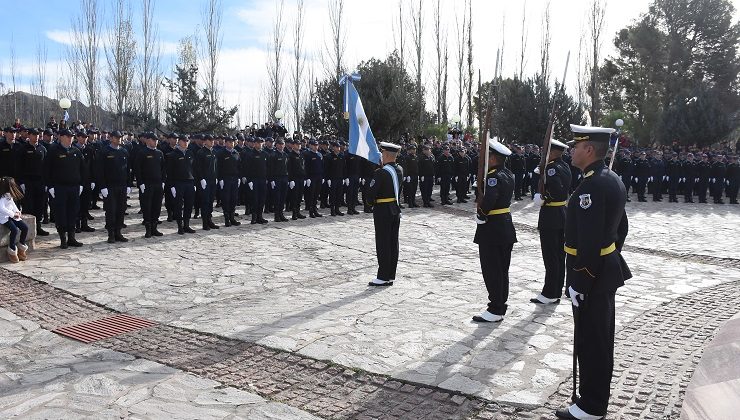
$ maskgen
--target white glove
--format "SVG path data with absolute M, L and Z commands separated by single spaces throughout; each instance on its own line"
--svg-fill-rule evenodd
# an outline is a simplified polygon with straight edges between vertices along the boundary
M 165 187 L 165 183 L 162 183 L 162 189 L 166 188 Z
M 361 185 L 362 185 L 364 186 L 366 181 L 365 180 L 364 178 L 360 180 Z
M 528 177 L 531 178 L 532 178 L 532 172 L 528 172 Z
M 700 179 L 696 178 L 694 180 L 695 183 L 698 183 L 698 180 Z
M 579 304 L 578 297 L 580 297 L 580 300 L 583 301 L 585 300 L 585 296 L 586 295 L 577 293 L 572 287 L 573 286 L 569 286 L 569 294 L 571 298 L 573 306 L 578 307 L 579 307 Z
M 205 179 L 201 179 L 200 182 L 201 188 L 204 189 L 205 189 L 207 185 L 207 181 Z
M 331 180 L 328 180 L 326 181 L 329 187 L 331 187 Z
M 486 223 L 486 220 L 479 217 L 480 216 L 476 214 L 474 217 L 477 224 L 481 225 Z
M 473 189 L 474 188 L 477 188 L 477 181 L 474 181 L 472 184 Z
M 665 181 L 667 181 L 669 177 L 668 176 L 664 176 L 663 179 Z
M 540 170 L 539 166 L 535 168 L 533 172 L 534 172 L 534 173 L 539 175 L 540 174 Z
M 171 190 L 171 194 L 173 198 L 176 198 L 176 189 L 173 185 L 173 187 L 171 187 L 170 192 Z
M 140 191 L 142 194 L 145 193 L 146 186 L 144 185 L 146 184 L 140 184 L 139 187 Z
M 242 183 L 241 179 L 237 178 L 237 186 L 240 187 Z
M 247 181 L 246 177 L 242 177 L 241 179 L 241 183 L 244 184 L 248 183 L 247 182 Z
M 95 185 L 96 185 L 93 181 L 91 184 L 91 190 L 94 190 L 95 189 Z
M 127 195 L 131 193 L 131 188 L 129 187 L 127 187 L 126 192 L 127 190 Z
M 193 187 L 195 192 L 196 191 L 197 193 L 197 188 L 195 185 Z
M 345 178 L 344 183 L 345 186 L 348 186 L 349 184 L 349 178 Z
M 48 192 L 52 198 L 55 198 L 55 189 L 53 187 L 48 189 Z
M 19 186 L 21 190 L 23 193 L 24 195 L 26 191 L 25 184 L 20 184 L 20 186 Z
M 79 186 L 79 194 L 77 194 L 81 196 L 81 194 L 83 191 L 83 186 Z
M 292 189 L 295 187 L 295 181 L 290 181 L 289 184 L 289 188 Z
M 405 178 L 405 182 L 408 183 L 409 183 L 411 178 L 408 176 L 406 177 Z
M 543 206 L 545 203 L 540 193 L 536 193 L 534 196 L 533 201 L 535 206 Z
M 271 185 L 272 189 L 275 189 L 276 184 L 275 181 L 271 181 Z
M 730 184 L 729 180 L 725 180 L 726 185 L 730 186 L 728 185 Z
M 306 186 L 309 187 L 311 186 L 311 179 L 307 179 L 306 182 Z
M 648 182 L 652 182 L 653 181 L 653 177 L 651 175 L 648 179 Z
M 716 181 L 716 179 L 715 178 L 711 178 L 711 183 L 715 183 Z
M 248 185 L 249 189 L 252 190 L 253 188 L 253 182 L 249 182 Z
M 104 199 L 108 197 L 109 192 L 107 188 L 102 188 L 100 192 L 101 195 Z
M 456 176 L 453 178 L 454 182 L 457 182 L 458 177 Z
M 223 180 L 219 180 L 218 183 L 220 188 L 223 189 L 224 185 L 224 181 Z

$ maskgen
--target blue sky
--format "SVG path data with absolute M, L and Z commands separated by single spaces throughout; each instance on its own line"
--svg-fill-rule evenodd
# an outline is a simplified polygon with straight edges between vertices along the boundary
M 224 8 L 222 27 L 223 33 L 223 46 L 218 73 L 224 100 L 228 105 L 239 104 L 244 119 L 254 119 L 249 114 L 258 113 L 267 78 L 268 45 L 278 0 L 222 0 Z M 79 14 L 80 0 L 0 0 L 3 11 L 19 18 L 3 20 L 3 35 L 0 39 L 0 82 L 9 85 L 9 56 L 12 36 L 20 81 L 19 90 L 29 90 L 29 81 L 33 74 L 37 44 L 45 44 L 48 54 L 49 96 L 54 96 L 53 86 L 63 68 L 61 64 L 63 51 L 71 41 L 70 31 L 72 18 Z M 527 44 L 524 74 L 534 74 L 539 65 L 540 21 L 547 0 L 527 0 L 525 10 L 523 1 L 473 0 L 473 28 L 475 68 L 480 68 L 484 79 L 492 77 L 496 48 L 505 41 L 504 77 L 518 73 L 522 15 L 527 17 Z M 360 61 L 375 57 L 384 57 L 396 46 L 394 26 L 397 21 L 398 0 L 345 0 L 345 19 L 347 30 L 346 66 L 352 70 Z M 162 64 L 164 73 L 168 76 L 176 57 L 178 40 L 195 33 L 201 21 L 201 13 L 205 0 L 155 0 L 155 17 L 163 50 Z M 560 77 L 568 49 L 575 56 L 587 6 L 590 0 L 551 0 L 552 26 L 551 66 L 553 75 Z M 327 0 L 304 0 L 306 8 L 304 42 L 308 59 L 307 66 L 317 74 L 321 74 L 319 55 L 328 37 Z M 615 32 L 646 11 L 649 0 L 609 0 L 608 5 L 608 18 L 603 47 L 605 56 L 612 53 L 611 42 Z M 450 56 L 450 104 L 457 104 L 454 58 L 455 17 L 462 13 L 463 0 L 442 0 L 442 13 L 447 31 Z M 434 71 L 432 38 L 432 1 L 424 1 L 425 36 L 423 78 L 431 95 Z M 283 27 L 286 31 L 284 60 L 288 66 L 293 39 L 291 29 L 295 14 L 297 0 L 285 0 Z M 138 33 L 141 0 L 131 0 L 135 24 Z M 110 22 L 113 0 L 98 0 L 104 9 L 105 21 Z M 572 57 L 567 86 L 575 86 L 575 58 Z M 286 77 L 285 95 L 282 108 L 288 109 L 290 105 Z M 101 50 L 100 64 L 105 67 L 105 58 Z M 410 61 L 411 43 L 406 48 Z M 410 0 L 402 0 L 408 9 Z M 500 28 L 505 21 L 505 32 Z

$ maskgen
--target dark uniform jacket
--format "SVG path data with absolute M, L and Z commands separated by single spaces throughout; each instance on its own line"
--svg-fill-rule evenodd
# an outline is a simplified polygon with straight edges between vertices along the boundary
M 306 167 L 304 159 L 304 154 L 300 152 L 296 151 L 290 151 L 288 154 L 288 175 L 290 181 L 302 180 L 306 179 Z
M 401 185 L 404 176 L 402 167 L 394 162 L 385 165 L 393 168 L 396 173 L 396 179 L 398 183 L 394 189 L 394 181 L 391 174 L 383 167 L 375 170 L 373 178 L 370 182 L 366 197 L 368 204 L 372 205 L 374 217 L 393 216 L 399 215 L 401 211 L 395 192 L 397 187 L 400 197 Z
M 220 181 L 227 177 L 237 177 L 240 175 L 241 157 L 238 151 L 234 148 L 230 151 L 226 148 L 222 148 L 217 154 L 217 177 Z
M 418 159 L 418 167 L 419 173 L 418 171 L 419 176 L 428 177 L 435 177 L 435 160 L 434 156 L 426 156 L 425 154 L 421 154 Z
M 323 178 L 324 169 L 323 160 L 324 156 L 319 151 L 315 152 L 308 150 L 303 152 L 303 158 L 305 163 L 306 173 L 309 178 Z
M 569 284 L 579 293 L 587 294 L 594 292 L 612 292 L 623 285 L 625 280 L 631 278 L 631 274 L 620 252 L 628 231 L 627 217 L 624 209 L 627 197 L 625 188 L 619 177 L 605 166 L 604 162 L 600 160 L 585 168 L 583 179 L 570 198 L 568 205 L 565 235 L 565 243 L 567 255 L 566 265 Z
M 195 176 L 197 180 L 205 179 L 210 184 L 215 182 L 217 173 L 217 160 L 215 151 L 206 147 L 202 147 L 196 152 L 194 161 L 193 170 Z
M 48 150 L 39 142 L 36 146 L 27 143 L 20 147 L 17 154 L 17 168 L 15 172 L 16 181 L 19 185 L 28 181 L 35 182 L 39 182 L 43 181 L 44 167 L 44 160 Z
M 166 156 L 166 175 L 169 182 L 191 181 L 194 180 L 193 173 L 193 156 L 190 150 L 182 151 L 176 147 L 173 151 Z
M 483 225 L 478 223 L 474 239 L 475 244 L 500 246 L 509 245 L 517 242 L 516 234 L 511 215 L 508 210 L 510 206 L 515 185 L 514 174 L 502 164 L 489 170 L 486 177 L 485 192 L 480 204 L 480 217 L 485 217 L 486 221 Z M 498 211 L 502 212 L 498 214 L 490 214 Z
M 275 150 L 271 153 L 268 163 L 268 177 L 272 180 L 279 178 L 288 176 L 288 157 L 286 153 Z
M 543 199 L 545 203 L 539 210 L 538 229 L 565 229 L 566 209 L 569 190 L 571 183 L 571 176 L 569 165 L 560 158 L 548 162 L 545 171 L 546 180 L 544 184 L 544 194 Z
M 454 158 L 452 155 L 448 156 L 442 153 L 436 160 L 437 165 L 436 170 L 437 176 L 454 176 Z
M 0 176 L 8 176 L 15 177 L 15 172 L 16 166 L 14 162 L 14 147 L 6 141 L 0 141 Z
M 52 188 L 56 186 L 71 186 L 75 185 L 82 186 L 83 158 L 81 150 L 73 145 L 68 148 L 63 147 L 61 144 L 54 144 L 48 151 L 45 161 L 45 169 L 44 178 L 48 187 Z
M 324 159 L 325 163 L 325 178 L 331 180 L 336 180 L 344 178 L 345 171 L 344 158 L 339 154 L 337 154 L 332 151 L 332 152 L 326 155 Z
M 244 154 L 243 158 L 244 176 L 249 180 L 266 179 L 268 171 L 267 170 L 269 154 L 265 150 L 249 149 Z
M 146 149 L 139 154 L 138 159 L 135 163 L 134 171 L 137 182 L 140 186 L 142 184 L 146 185 L 152 183 L 157 184 L 161 184 L 166 178 L 164 154 L 160 149 L 151 149 L 147 147 Z
M 99 153 L 95 161 L 95 179 L 100 189 L 111 187 L 123 187 L 127 186 L 129 177 L 129 153 L 124 147 L 114 148 L 111 146 L 105 146 Z

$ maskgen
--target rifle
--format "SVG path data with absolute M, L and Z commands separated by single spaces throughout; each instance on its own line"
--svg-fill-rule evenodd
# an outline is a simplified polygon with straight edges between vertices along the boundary
M 556 98 L 557 92 L 553 92 L 553 101 L 549 117 L 548 125 L 541 150 L 546 152 L 541 154 L 540 162 L 538 166 L 540 175 L 538 190 L 544 200 L 545 186 L 547 178 L 545 170 L 551 149 L 551 141 L 553 133 L 555 120 L 555 116 L 557 109 L 557 103 Z M 561 82 L 560 90 L 564 93 L 564 86 L 570 59 L 570 50 L 567 55 L 564 73 Z
M 486 112 L 484 126 L 480 127 L 479 138 L 478 175 L 477 176 L 477 198 L 476 202 L 478 206 L 478 210 L 480 210 L 480 204 L 485 193 L 486 181 L 486 177 L 488 172 L 489 150 L 488 144 L 489 130 L 493 114 L 494 91 L 496 90 L 499 76 L 498 72 L 499 70 L 500 50 L 497 50 L 495 72 L 494 79 L 490 82 L 486 106 Z M 483 134 L 485 128 L 485 134 Z

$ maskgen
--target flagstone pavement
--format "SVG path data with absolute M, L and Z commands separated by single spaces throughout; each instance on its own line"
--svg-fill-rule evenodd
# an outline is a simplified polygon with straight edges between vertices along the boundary
M 572 324 L 570 301 L 544 308 L 528 303 L 542 288 L 543 269 L 536 229 L 537 213 L 529 199 L 511 206 L 519 241 L 513 249 L 509 311 L 501 325 L 477 325 L 470 318 L 485 308 L 486 294 L 481 277 L 476 245 L 471 242 L 475 228 L 470 203 L 446 208 L 404 210 L 398 274 L 394 287 L 374 289 L 365 286 L 376 273 L 372 215 L 329 217 L 264 225 L 245 225 L 182 236 L 175 234 L 173 223 L 162 223 L 163 238 L 145 239 L 134 207 L 128 217 L 130 243 L 110 245 L 101 231 L 79 236 L 86 246 L 78 249 L 59 250 L 55 238 L 39 241 L 29 261 L 4 267 L 109 308 L 172 326 L 256 344 L 414 384 L 425 385 L 498 404 L 535 408 L 554 398 L 566 400 L 557 394 L 571 374 Z M 630 229 L 624 256 L 635 276 L 617 294 L 617 332 L 645 313 L 680 298 L 740 279 L 740 208 L 736 206 L 629 202 Z M 106 361 L 121 379 L 135 376 L 135 385 L 119 385 L 126 395 L 141 393 L 143 402 L 158 398 L 157 390 L 174 381 L 198 395 L 196 409 L 221 411 L 222 417 L 243 415 L 245 410 L 258 410 L 268 417 L 271 409 L 301 418 L 310 414 L 293 410 L 237 389 L 218 389 L 217 383 L 114 352 L 101 353 L 21 322 L 7 311 L 0 319 L 14 328 L 32 329 L 32 336 L 2 333 L 0 339 L 11 344 L 13 354 L 38 348 L 45 358 L 25 363 L 52 363 L 54 357 L 63 357 L 60 348 L 69 348 L 75 363 L 90 363 L 89 359 Z M 96 374 L 81 371 L 66 384 L 49 385 L 69 395 Z M 117 402 L 108 408 L 118 413 L 140 414 Z M 77 394 L 82 404 L 96 404 L 96 400 Z M 0 410 L 6 391 L 0 378 Z M 36 405 L 54 408 L 53 398 Z M 101 226 L 101 211 L 91 225 Z M 22 337 L 22 347 L 8 337 Z M 740 312 L 740 303 L 728 311 Z M 150 368 L 156 373 L 140 373 Z

